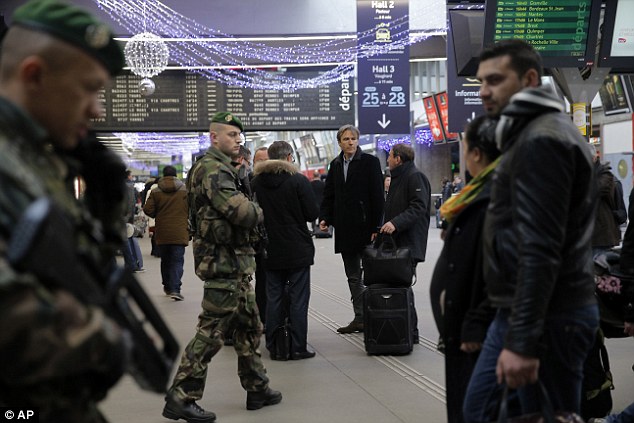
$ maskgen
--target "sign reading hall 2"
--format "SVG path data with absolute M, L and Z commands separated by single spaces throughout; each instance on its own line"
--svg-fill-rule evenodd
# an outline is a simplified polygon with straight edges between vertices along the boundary
M 409 83 L 409 40 L 408 0 L 357 0 L 357 29 L 360 34 L 358 44 L 364 46 L 359 53 L 358 64 L 358 115 L 360 132 L 368 134 L 410 134 Z

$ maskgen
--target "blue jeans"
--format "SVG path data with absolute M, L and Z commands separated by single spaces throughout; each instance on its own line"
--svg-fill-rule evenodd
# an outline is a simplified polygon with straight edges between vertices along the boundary
M 266 322 L 266 343 L 269 350 L 273 349 L 273 336 L 275 329 L 282 325 L 287 312 L 291 325 L 291 346 L 293 352 L 306 352 L 308 321 L 307 317 L 310 294 L 310 266 L 300 268 L 284 270 L 272 270 L 266 269 L 266 291 L 267 295 Z M 288 300 L 284 300 L 285 290 L 288 290 Z
M 357 253 L 342 253 L 342 257 L 344 265 L 344 269 L 348 282 L 354 313 L 355 314 L 354 319 L 355 322 L 363 323 L 363 296 L 365 289 L 361 275 L 361 252 Z
M 143 267 L 143 258 L 140 254 L 140 250 L 138 244 L 138 240 L 134 236 L 127 239 L 124 244 L 122 248 L 122 252 L 124 260 L 125 267 L 132 271 L 141 270 Z
M 163 288 L 166 293 L 180 293 L 181 289 L 181 279 L 183 274 L 185 247 L 182 245 L 167 244 L 163 245 L 157 245 L 161 260 L 161 272 Z
M 540 358 L 539 377 L 546 388 L 555 410 L 563 410 L 579 413 L 584 360 L 593 343 L 599 320 L 597 305 L 590 305 L 578 309 L 549 315 L 545 318 L 543 340 L 546 350 Z M 468 423 L 483 423 L 493 421 L 496 417 L 503 387 L 497 384 L 496 371 L 497 360 L 504 346 L 504 342 L 509 326 L 510 310 L 501 308 L 489 328 L 484 344 L 469 384 L 463 406 L 464 421 Z M 517 389 L 522 413 L 530 413 L 538 410 L 537 396 L 533 385 Z
M 613 414 L 606 417 L 606 423 L 629 423 L 634 422 L 634 402 L 627 407 L 619 414 Z

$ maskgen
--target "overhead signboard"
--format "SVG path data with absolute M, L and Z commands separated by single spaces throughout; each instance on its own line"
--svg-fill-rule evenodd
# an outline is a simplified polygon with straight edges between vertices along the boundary
M 359 128 L 362 133 L 375 134 L 410 134 L 409 79 L 409 43 L 408 0 L 357 0 L 357 30 L 365 36 L 358 37 L 359 46 L 367 47 L 369 38 L 373 46 L 393 46 L 388 52 L 358 58 L 358 110 Z
M 612 73 L 634 73 L 634 22 L 632 18 L 634 15 L 634 0 L 611 0 L 606 2 L 603 22 L 602 27 L 602 37 L 599 58 L 599 67 L 610 67 Z
M 510 38 L 521 39 L 532 45 L 541 54 L 545 67 L 582 67 L 594 63 L 602 0 L 487 0 L 485 12 L 485 25 L 484 42 L 485 46 L 497 41 Z
M 218 111 L 230 111 L 241 119 L 247 131 L 296 130 L 319 130 L 336 129 L 345 124 L 354 123 L 354 108 L 352 78 L 346 79 L 338 83 L 290 92 L 279 90 L 261 90 L 243 87 L 230 87 L 197 74 L 183 71 L 167 71 L 153 78 L 156 88 L 155 93 L 145 98 L 139 92 L 140 77 L 130 74 L 119 75 L 103 93 L 105 116 L 94 122 L 94 128 L 99 131 L 208 131 L 211 116 Z M 300 78 L 313 78 L 319 75 L 319 71 L 294 72 L 293 76 Z

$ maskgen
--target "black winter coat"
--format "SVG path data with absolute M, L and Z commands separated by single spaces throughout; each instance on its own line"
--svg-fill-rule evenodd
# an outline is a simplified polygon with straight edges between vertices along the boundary
M 483 342 L 489 325 L 495 315 L 495 311 L 488 302 L 482 268 L 482 229 L 487 208 L 490 198 L 490 181 L 472 202 L 459 213 L 447 229 L 442 250 L 435 266 L 430 286 L 430 295 L 432 310 L 436 325 L 448 351 L 458 351 L 461 342 Z M 441 305 L 441 294 L 444 290 L 444 314 Z
M 417 169 L 413 162 L 407 162 L 391 170 L 391 179 L 389 192 L 385 202 L 384 217 L 384 222 L 391 221 L 397 230 L 392 236 L 396 244 L 401 247 L 409 247 L 413 259 L 417 262 L 425 260 L 430 218 L 431 196 L 431 188 L 427 177 Z
M 362 152 L 359 146 L 348 167 L 347 179 L 344 179 L 343 166 L 344 166 L 343 151 L 330 163 L 319 218 L 335 228 L 335 253 L 358 253 L 371 242 L 371 235 L 379 230 L 382 216 L 384 203 L 383 180 L 380 163 L 376 157 Z
M 302 268 L 313 264 L 315 250 L 311 233 L 307 226 L 307 222 L 312 222 L 317 218 L 319 212 L 312 188 L 307 178 L 299 172 L 295 166 L 288 162 L 281 160 L 269 160 L 256 164 L 251 187 L 264 214 L 264 224 L 268 234 L 267 256 L 265 260 L 266 269 L 274 270 Z
M 596 219 L 592 239 L 592 247 L 600 247 L 609 248 L 620 244 L 621 238 L 621 234 L 620 227 L 615 219 L 614 212 L 616 208 L 615 199 L 615 178 L 611 171 L 611 167 L 607 164 L 602 164 L 599 162 L 595 162 L 594 167 L 597 178 L 598 193 Z
M 484 228 L 484 271 L 489 297 L 494 307 L 511 309 L 509 329 L 505 339 L 505 348 L 519 354 L 534 357 L 538 356 L 544 321 L 547 315 L 554 312 L 564 312 L 595 303 L 591 237 L 595 219 L 596 183 L 590 152 L 582 136 L 565 113 L 558 98 L 544 89 L 526 89 L 514 95 L 511 102 L 503 111 L 498 129 L 501 129 L 502 157 L 493 176 L 491 197 Z

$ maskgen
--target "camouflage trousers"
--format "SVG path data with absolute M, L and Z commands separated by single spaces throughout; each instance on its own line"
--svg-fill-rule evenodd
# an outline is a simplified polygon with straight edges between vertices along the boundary
M 180 364 L 169 392 L 178 398 L 185 401 L 198 400 L 202 398 L 207 375 L 208 364 L 223 346 L 225 334 L 231 334 L 234 341 L 234 346 L 238 359 L 238 374 L 242 387 L 247 391 L 261 391 L 267 389 L 269 380 L 262 362 L 259 347 L 263 329 L 255 299 L 255 294 L 250 282 L 250 275 L 233 279 L 215 279 L 206 281 L 202 305 L 203 311 L 199 314 L 196 334 L 186 347 L 183 353 Z

